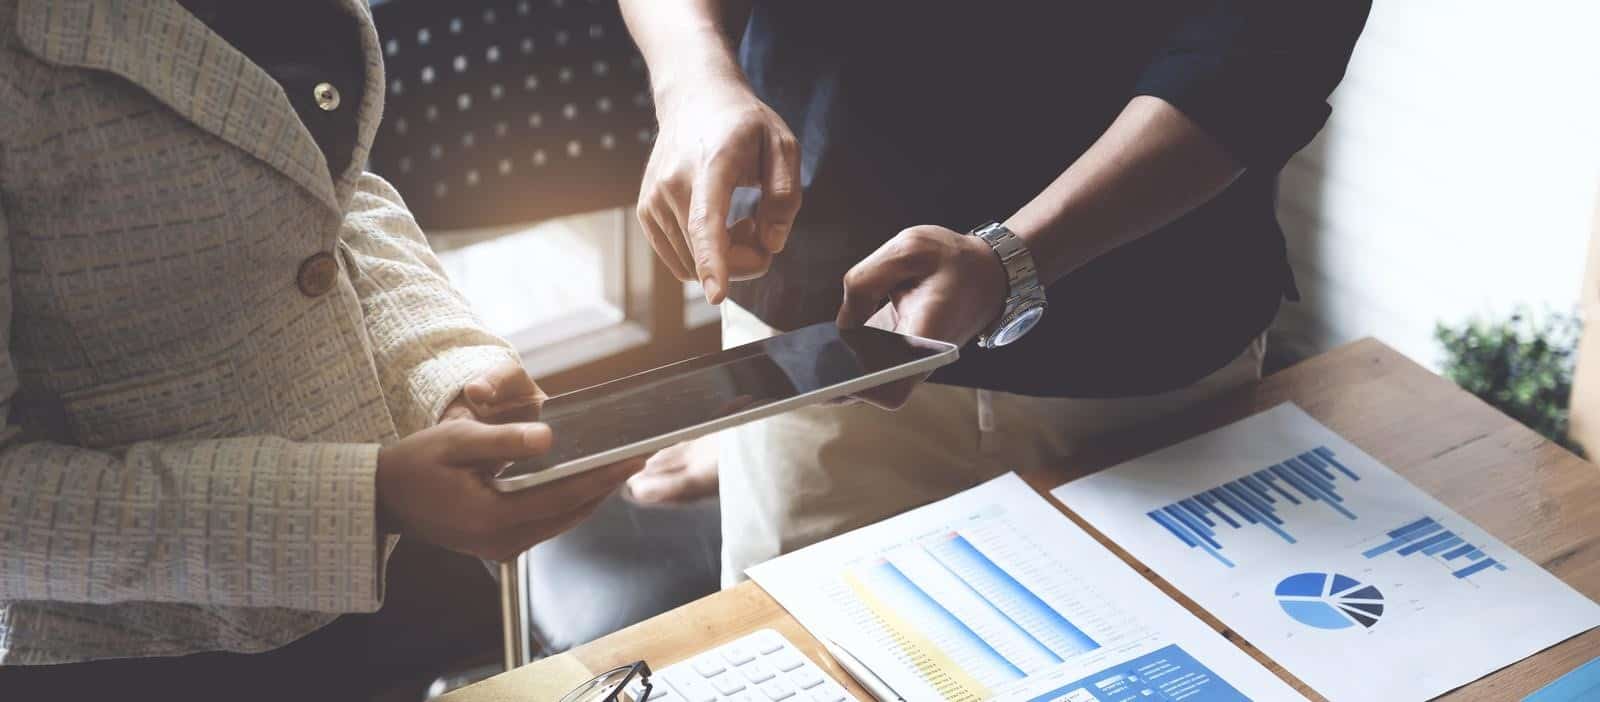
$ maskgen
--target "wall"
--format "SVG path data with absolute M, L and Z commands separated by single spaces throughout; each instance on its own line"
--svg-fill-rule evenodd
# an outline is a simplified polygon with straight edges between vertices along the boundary
M 1306 355 L 1364 336 L 1374 335 L 1428 366 L 1437 365 L 1438 350 L 1430 335 L 1436 321 L 1507 311 L 1520 302 L 1572 310 L 1576 305 L 1600 181 L 1600 43 L 1593 35 L 1600 22 L 1600 4 L 1589 0 L 1535 0 L 1513 3 L 1478 0 L 1378 0 L 1346 78 L 1332 100 L 1335 112 L 1324 131 L 1284 171 L 1279 209 L 1304 301 L 1284 308 L 1275 327 L 1274 343 L 1292 357 Z

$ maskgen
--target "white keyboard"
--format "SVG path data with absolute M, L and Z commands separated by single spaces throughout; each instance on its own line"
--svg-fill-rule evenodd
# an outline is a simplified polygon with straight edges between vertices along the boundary
M 764 629 L 653 672 L 650 680 L 653 688 L 647 702 L 845 702 L 852 699 L 847 692 L 785 638 L 774 630 Z M 635 682 L 629 691 L 637 701 L 641 687 Z

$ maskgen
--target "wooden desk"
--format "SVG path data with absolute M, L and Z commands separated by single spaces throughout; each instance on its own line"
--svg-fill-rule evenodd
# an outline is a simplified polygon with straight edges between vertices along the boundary
M 1110 438 L 1057 469 L 1022 476 L 1043 495 L 1059 484 L 1221 426 L 1289 400 L 1425 490 L 1590 597 L 1600 599 L 1600 470 L 1544 439 L 1379 342 L 1369 339 L 1350 344 L 1264 379 L 1261 383 L 1164 421 Z M 577 663 L 594 672 L 642 658 L 659 668 L 761 627 L 776 628 L 864 700 L 869 700 L 806 632 L 762 590 L 749 582 L 697 601 L 563 654 L 448 695 L 447 702 L 505 702 L 526 700 L 530 682 Z M 1600 654 L 1599 628 L 1565 642 L 1442 697 L 1449 700 L 1515 700 Z M 1067 515 L 1189 609 L 1312 699 L 1323 699 L 1071 513 Z

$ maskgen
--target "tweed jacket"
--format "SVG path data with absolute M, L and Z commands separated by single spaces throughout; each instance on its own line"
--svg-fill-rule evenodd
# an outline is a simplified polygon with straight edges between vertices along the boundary
M 375 528 L 374 473 L 378 444 L 432 425 L 465 381 L 515 354 L 483 329 L 453 290 L 396 191 L 361 168 L 380 119 L 384 80 L 377 36 L 363 0 L 335 0 L 358 20 L 367 65 L 352 167 L 335 175 L 276 81 L 172 0 L 0 0 L 0 415 L 8 417 L 0 436 L 0 664 L 29 664 L 217 650 L 258 651 L 286 644 L 346 612 L 375 611 L 382 601 L 384 560 L 394 541 Z M 322 284 L 305 284 L 305 263 L 320 256 Z

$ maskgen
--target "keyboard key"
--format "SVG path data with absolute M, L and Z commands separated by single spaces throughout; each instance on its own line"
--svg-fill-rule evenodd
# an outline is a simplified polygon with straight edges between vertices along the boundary
M 767 659 L 774 667 L 783 672 L 790 672 L 804 665 L 806 658 L 793 649 L 789 649 L 772 656 Z
M 827 685 L 812 691 L 810 696 L 813 702 L 846 702 L 847 698 L 846 693 L 841 689 L 836 686 L 831 685 Z
M 798 687 L 802 689 L 811 689 L 824 682 L 824 676 L 814 667 L 808 666 L 790 675 L 790 680 Z
M 726 645 L 720 649 L 723 657 L 727 662 L 735 666 L 742 665 L 754 659 L 754 655 L 749 646 L 748 646 L 741 640 Z
M 745 689 L 745 683 L 737 676 L 728 671 L 720 675 L 710 678 L 710 682 L 721 695 L 731 695 Z
M 693 661 L 692 666 L 694 670 L 704 677 L 709 678 L 721 673 L 726 669 L 716 657 L 708 655 L 703 655 Z
M 760 684 L 772 679 L 776 675 L 771 667 L 765 664 L 761 660 L 756 660 L 739 668 L 739 670 L 749 682 L 756 684 Z
M 629 694 L 636 700 L 645 700 L 649 702 L 665 701 L 676 696 L 672 695 L 668 687 L 664 684 L 653 682 L 650 694 L 647 698 L 641 697 L 642 686 L 636 682 L 629 685 Z
M 683 697 L 684 702 L 717 702 L 716 690 L 706 681 L 688 670 L 678 670 L 668 669 L 667 673 L 681 672 L 686 674 L 672 675 L 668 680 L 672 688 Z
M 770 681 L 760 688 L 767 697 L 774 702 L 787 699 L 795 695 L 796 691 L 785 680 L 778 678 Z
M 770 630 L 763 630 L 755 636 L 755 645 L 758 652 L 763 656 L 772 654 L 780 650 L 784 647 L 785 641 L 783 637 L 775 632 Z

